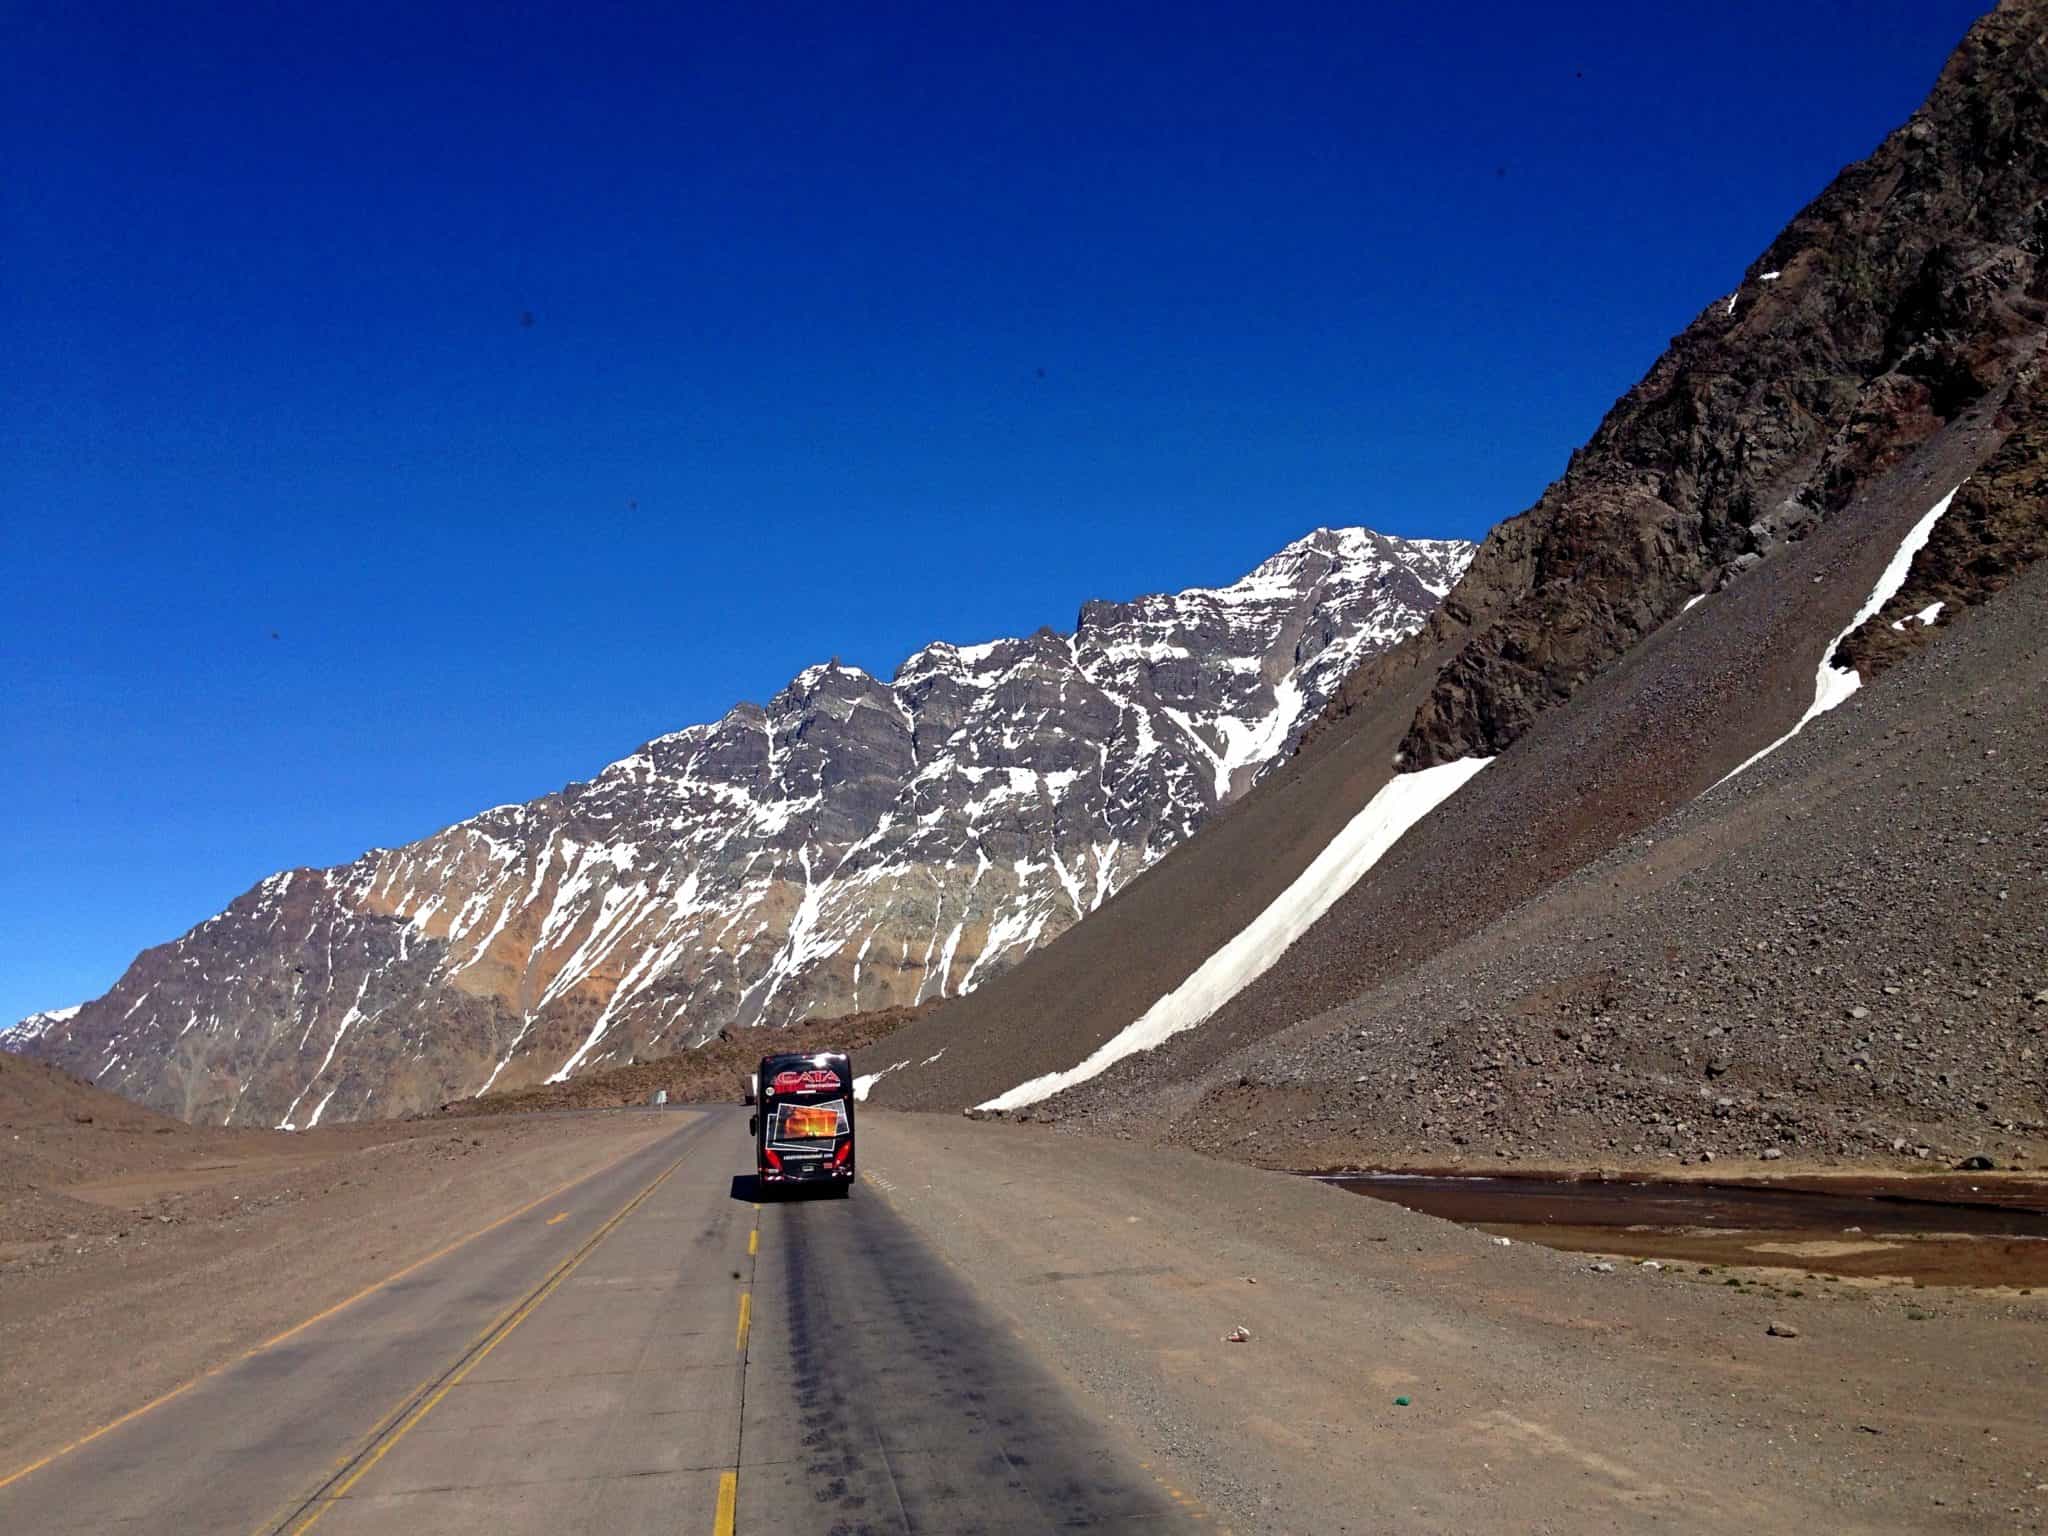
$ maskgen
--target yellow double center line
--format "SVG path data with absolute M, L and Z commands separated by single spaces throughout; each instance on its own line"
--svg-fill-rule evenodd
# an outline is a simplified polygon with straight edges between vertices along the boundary
M 506 1338 L 564 1282 L 616 1228 L 628 1218 L 681 1165 L 683 1158 L 669 1165 L 606 1222 L 527 1297 L 496 1319 L 475 1339 L 452 1369 L 415 1387 L 391 1413 L 387 1414 L 362 1448 L 347 1459 L 333 1477 L 279 1525 L 264 1527 L 291 1536 L 309 1531 Z

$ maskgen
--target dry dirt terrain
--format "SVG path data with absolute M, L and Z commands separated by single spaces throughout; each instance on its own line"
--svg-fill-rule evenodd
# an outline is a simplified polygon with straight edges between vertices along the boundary
M 124 1188 L 122 1233 L 49 1243 L 1 1268 L 0 1524 L 84 1497 L 176 1515 L 248 1498 L 206 1469 L 241 1467 L 262 1494 L 344 1530 L 477 1529 L 590 1528 L 575 1511 L 632 1510 L 602 1529 L 766 1529 L 812 1510 L 833 1530 L 1035 1530 L 1027 1499 L 1006 1520 L 965 1520 L 984 1418 L 1036 1499 L 1068 1497 L 1069 1525 L 1113 1531 L 2000 1531 L 2040 1529 L 2048 1503 L 2048 1427 L 2041 1412 L 2048 1297 L 1849 1281 L 1800 1284 L 1796 1270 L 1649 1265 L 1510 1242 L 1296 1177 L 1116 1139 L 873 1109 L 861 1119 L 861 1184 L 852 1201 L 748 1207 L 743 1110 L 561 1114 L 372 1128 L 334 1136 L 203 1138 L 190 1163 L 73 1146 L 95 1193 Z M 422 1433 L 358 1459 L 361 1488 L 305 1495 L 306 1436 L 359 1447 L 389 1383 L 357 1373 L 455 1374 L 470 1327 L 442 1309 L 527 1293 L 532 1321 Z M 703 1456 L 664 1472 L 685 1504 L 671 1508 L 604 1445 L 629 1429 L 650 1467 L 676 1460 L 667 1426 L 704 1442 Z M 222 1363 L 230 1372 L 10 1484 L 7 1474 Z M 155 1150 L 182 1138 L 97 1124 L 6 1129 L 49 1155 L 88 1128 Z M 627 1395 L 585 1425 L 550 1406 L 600 1389 Z M 1085 1484 L 1015 1459 L 1035 1433 Z M 293 1403 L 289 1434 L 265 1435 L 261 1396 Z M 722 1475 L 737 1492 L 737 1524 L 715 1525 Z

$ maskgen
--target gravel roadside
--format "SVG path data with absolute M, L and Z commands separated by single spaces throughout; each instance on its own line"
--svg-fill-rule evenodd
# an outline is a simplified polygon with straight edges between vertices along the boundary
M 2048 1440 L 2039 1408 L 2048 1309 L 2026 1300 L 1828 1287 L 1829 1295 L 1733 1289 L 1681 1266 L 1596 1268 L 1589 1258 L 1511 1243 L 1297 1179 L 1133 1142 L 874 1110 L 863 1121 L 863 1198 L 886 1198 L 1045 1362 L 1237 1531 L 1580 1530 L 1646 1525 L 1682 1530 L 2038 1530 L 2048 1503 Z

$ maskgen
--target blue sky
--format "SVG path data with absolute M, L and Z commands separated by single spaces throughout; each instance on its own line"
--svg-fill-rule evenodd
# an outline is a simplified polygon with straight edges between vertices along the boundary
M 589 774 L 651 735 L 717 715 L 832 654 L 885 675 L 918 644 L 1070 626 L 1081 600 L 1226 580 L 1319 523 L 1471 537 L 1530 503 L 1613 401 L 1811 195 L 1913 110 L 1979 6 L 1935 0 L 1628 6 L 541 6 L 495 19 L 476 7 L 51 7 L 10 16 L 0 243 L 0 797 L 12 814 L 0 871 L 0 1021 L 103 992 L 141 946 L 170 939 L 276 868 L 338 862 Z

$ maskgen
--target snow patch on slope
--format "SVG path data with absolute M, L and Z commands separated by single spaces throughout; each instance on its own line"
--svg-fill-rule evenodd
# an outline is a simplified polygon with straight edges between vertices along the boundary
M 1960 485 L 1948 493 L 1911 528 L 1867 598 L 1846 627 L 1827 644 L 1817 672 L 1815 699 L 1792 729 L 1750 757 L 1709 788 L 1720 787 L 1784 745 L 1803 730 L 1813 719 L 1839 706 L 1860 689 L 1863 680 L 1857 670 L 1832 666 L 1832 659 L 1841 644 L 1889 602 L 1904 585 L 1912 563 L 1959 490 Z
M 1199 1025 L 1266 970 L 1372 868 L 1405 832 L 1459 789 L 1493 759 L 1468 758 L 1391 779 L 1262 913 L 1199 966 L 1187 979 L 1077 1066 L 1035 1078 L 977 1106 L 984 1110 L 1008 1110 L 1031 1104 L 1092 1078 L 1125 1057 L 1157 1047 L 1171 1037 Z
M 911 1065 L 907 1059 L 893 1064 L 879 1072 L 871 1074 L 857 1075 L 854 1081 L 854 1093 L 856 1102 L 864 1102 L 869 1096 L 875 1083 L 892 1072 L 902 1069 Z

